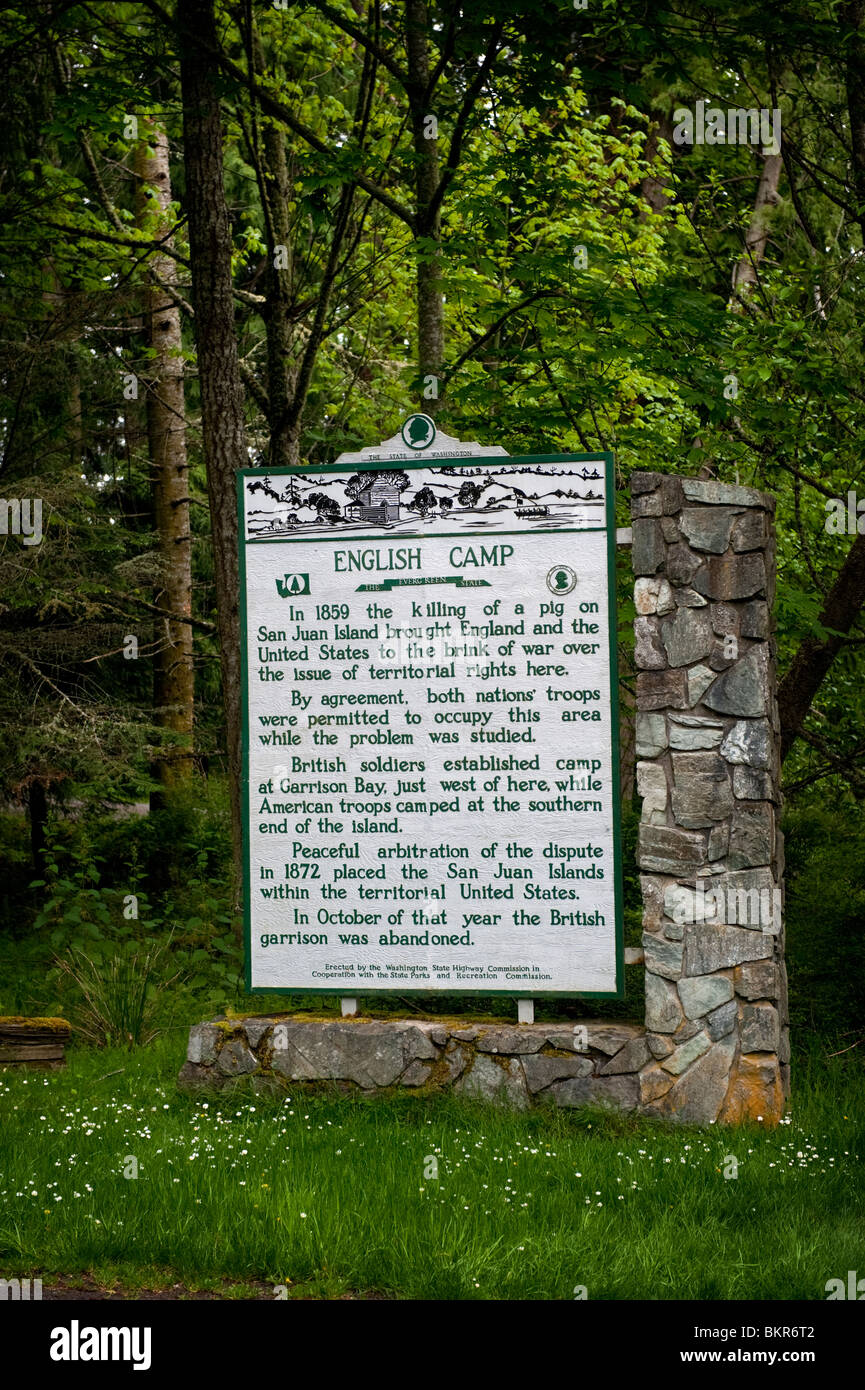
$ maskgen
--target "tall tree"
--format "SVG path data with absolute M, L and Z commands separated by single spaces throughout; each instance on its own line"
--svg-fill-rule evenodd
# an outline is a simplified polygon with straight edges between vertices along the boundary
M 168 140 L 165 130 L 149 119 L 148 130 L 135 148 L 136 208 L 139 228 L 165 245 L 148 260 L 143 316 L 145 341 L 151 355 L 146 388 L 146 412 L 153 494 L 154 516 L 160 562 L 159 582 L 154 598 L 158 614 L 153 661 L 155 723 L 177 735 L 171 746 L 161 751 L 155 766 L 156 777 L 166 789 L 188 778 L 192 770 L 194 703 L 193 632 L 189 619 L 192 614 L 192 584 L 190 507 L 186 433 L 184 371 L 181 313 L 177 300 L 177 263 L 172 254 L 169 214 L 172 199 Z
M 241 776 L 242 772 L 238 538 L 235 493 L 237 470 L 248 464 L 243 397 L 235 332 L 232 274 L 232 236 L 224 186 L 221 84 L 216 54 L 219 50 L 213 0 L 178 0 L 177 21 L 180 37 L 184 161 L 203 443 L 207 472 L 219 628 L 234 855 L 238 892 L 242 876 Z

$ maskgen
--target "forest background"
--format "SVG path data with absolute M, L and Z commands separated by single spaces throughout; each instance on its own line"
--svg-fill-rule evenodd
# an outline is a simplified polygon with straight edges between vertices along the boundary
M 624 526 L 632 470 L 674 471 L 767 489 L 778 499 L 777 619 L 787 855 L 787 931 L 794 1044 L 858 1060 L 865 1033 L 865 484 L 862 443 L 865 438 L 865 0 L 755 4 L 473 0 L 470 5 L 405 0 L 32 2 L 0 12 L 0 452 L 0 512 L 15 532 L 15 500 L 41 499 L 41 536 L 0 535 L 0 1014 L 70 1013 L 93 1041 L 122 1042 L 228 1010 L 302 1002 L 245 998 L 237 893 L 240 702 L 235 470 L 319 463 L 392 434 L 412 409 L 435 415 L 448 434 L 503 446 L 512 454 L 613 450 Z M 622 550 L 619 603 L 628 942 L 639 942 L 639 898 L 634 860 L 632 575 Z M 677 142 L 676 110 L 780 110 L 781 144 Z M 641 1014 L 639 970 L 631 969 L 624 1003 L 566 1005 L 566 1014 Z M 429 1005 L 407 998 L 388 1006 L 417 1012 Z

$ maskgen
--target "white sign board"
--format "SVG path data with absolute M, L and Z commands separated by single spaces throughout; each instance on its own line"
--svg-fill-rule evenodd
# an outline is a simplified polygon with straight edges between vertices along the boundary
M 420 451 L 404 428 L 404 437 L 319 470 L 248 470 L 239 475 L 245 687 L 244 773 L 248 985 L 254 991 L 513 993 L 526 998 L 551 994 L 621 996 L 622 973 L 613 563 L 615 536 L 609 455 L 511 458 L 452 440 Z

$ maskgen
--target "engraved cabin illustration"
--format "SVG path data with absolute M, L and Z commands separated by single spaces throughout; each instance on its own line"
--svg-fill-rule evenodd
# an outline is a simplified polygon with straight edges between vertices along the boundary
M 344 507 L 344 516 L 351 521 L 368 521 L 386 523 L 398 520 L 400 516 L 400 482 L 393 474 L 385 472 L 380 474 L 371 473 L 364 486 L 358 490 L 355 499 Z

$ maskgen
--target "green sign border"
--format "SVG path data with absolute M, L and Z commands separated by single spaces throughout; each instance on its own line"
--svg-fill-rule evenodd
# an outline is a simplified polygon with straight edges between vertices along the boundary
M 479 454 L 447 459 L 417 457 L 390 461 L 385 459 L 310 467 L 250 468 L 236 471 L 240 592 L 242 736 L 242 772 L 243 882 L 245 977 L 246 993 L 327 996 L 380 994 L 386 996 L 398 993 L 423 1000 L 454 994 L 482 997 L 529 998 L 539 1000 L 555 998 L 624 1000 L 624 970 L 623 878 L 621 812 L 618 791 L 620 784 L 620 744 L 616 604 L 616 532 L 614 455 L 608 451 L 593 453 L 544 454 L 517 456 Z M 297 543 L 278 539 L 247 542 L 245 532 L 245 481 L 252 478 L 360 471 L 377 471 L 390 466 L 406 470 L 436 466 L 467 466 L 485 462 L 501 466 L 546 463 L 603 463 L 605 472 L 605 511 L 607 540 L 608 623 L 613 801 L 613 826 L 616 980 L 616 991 L 536 991 L 528 989 L 499 989 L 395 990 L 353 985 L 343 988 L 251 986 L 251 897 L 249 795 L 248 644 L 246 562 L 247 545 Z M 546 534 L 581 534 L 572 530 L 536 528 Z M 467 536 L 465 530 L 453 535 Z

